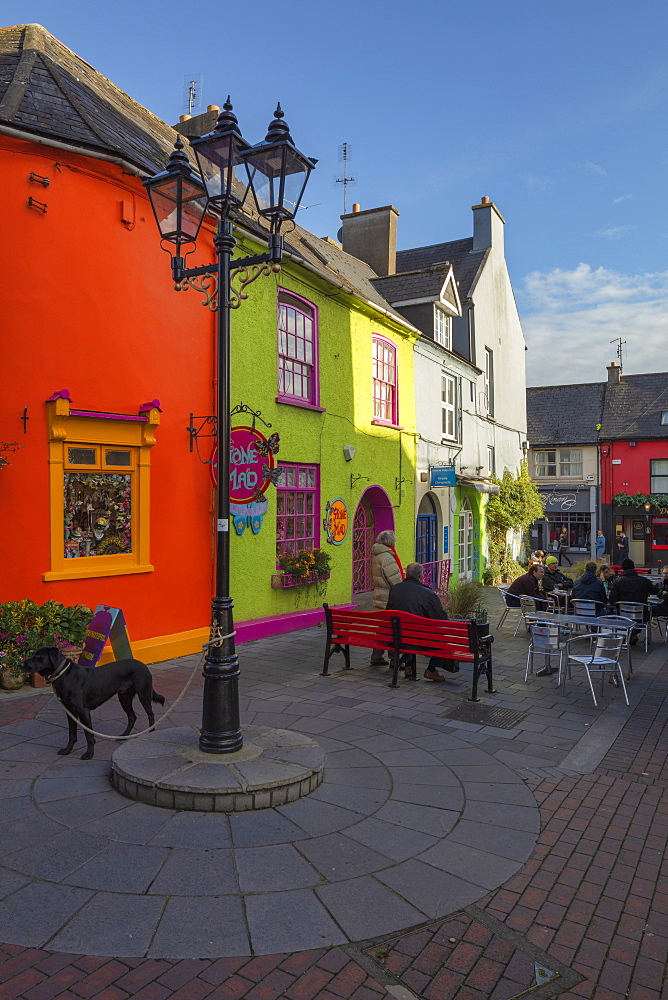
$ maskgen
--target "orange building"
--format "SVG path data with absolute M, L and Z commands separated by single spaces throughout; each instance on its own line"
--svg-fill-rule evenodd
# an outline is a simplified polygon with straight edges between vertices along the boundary
M 201 633 L 211 592 L 211 481 L 207 467 L 191 460 L 185 431 L 189 414 L 213 413 L 214 313 L 194 306 L 192 296 L 176 295 L 168 277 L 168 257 L 159 250 L 154 221 L 141 179 L 161 169 L 174 142 L 174 132 L 87 65 L 38 25 L 0 30 L 0 50 L 8 76 L 0 94 L 0 212 L 3 218 L 1 316 L 3 350 L 0 439 L 19 442 L 0 483 L 3 571 L 0 575 L 0 600 L 23 598 L 124 607 L 136 651 L 150 636 L 155 660 L 163 643 L 167 655 L 193 647 L 188 632 Z M 202 238 L 198 252 L 213 258 L 211 242 Z

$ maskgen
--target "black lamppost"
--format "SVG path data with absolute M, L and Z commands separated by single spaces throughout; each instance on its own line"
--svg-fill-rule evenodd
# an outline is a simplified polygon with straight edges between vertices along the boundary
M 229 593 L 229 517 L 230 407 L 230 282 L 232 269 L 271 264 L 277 269 L 283 253 L 282 223 L 295 217 L 309 176 L 317 161 L 304 156 L 294 145 L 279 104 L 264 141 L 252 147 L 243 138 L 228 97 L 213 132 L 191 141 L 202 178 L 193 171 L 179 138 L 165 170 L 145 182 L 162 239 L 172 245 L 172 277 L 177 284 L 195 276 L 218 274 L 217 398 L 216 417 L 218 459 L 215 588 L 211 611 L 211 632 L 205 661 L 202 724 L 199 746 L 203 752 L 222 754 L 236 752 L 244 745 L 240 728 L 238 689 L 239 665 L 234 642 L 233 603 Z M 231 260 L 236 245 L 230 213 L 242 206 L 250 187 L 258 214 L 270 223 L 269 253 Z M 207 207 L 220 216 L 214 243 L 218 263 L 191 269 L 185 267 L 184 247 L 192 253 Z

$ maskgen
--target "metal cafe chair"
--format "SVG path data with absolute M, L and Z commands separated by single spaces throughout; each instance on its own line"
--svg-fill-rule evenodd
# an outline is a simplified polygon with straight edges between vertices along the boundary
M 660 636 L 664 638 L 664 643 L 668 641 L 668 617 L 665 613 L 655 614 L 654 611 L 658 606 L 663 606 L 663 601 L 659 598 L 654 598 L 650 597 L 648 603 L 650 614 L 650 627 L 656 624 Z
M 560 680 L 564 655 L 567 651 L 570 632 L 568 628 L 548 621 L 532 621 L 530 625 L 531 641 L 529 647 L 524 681 L 527 682 L 529 673 L 534 674 L 533 663 L 534 654 L 540 654 L 544 659 L 546 668 L 551 672 L 550 658 L 558 657 L 558 681 Z
M 521 616 L 517 623 L 514 634 L 514 638 L 517 635 L 521 622 L 524 622 L 526 632 L 529 633 L 530 621 L 535 618 L 536 613 L 546 614 L 548 615 L 552 612 L 546 601 L 526 596 L 519 596 Z
M 601 696 L 603 695 L 605 674 L 610 673 L 617 679 L 617 683 L 621 685 L 627 706 L 629 702 L 625 686 L 623 673 L 619 660 L 624 641 L 621 636 L 609 633 L 604 633 L 593 636 L 579 636 L 570 640 L 567 655 L 567 668 L 569 677 L 571 677 L 571 664 L 577 664 L 583 666 L 586 672 L 595 707 L 597 703 L 591 674 L 601 673 Z M 570 646 L 575 642 L 584 640 L 595 640 L 592 651 L 588 653 L 575 655 L 570 652 Z
M 647 606 L 641 603 L 618 601 L 616 607 L 618 614 L 634 621 L 634 630 L 640 631 L 644 631 L 645 639 L 645 652 L 648 652 L 648 644 L 650 637 L 650 622 L 645 620 L 645 615 L 647 611 Z
M 630 636 L 634 623 L 630 618 L 612 615 L 599 616 L 597 623 L 599 629 L 599 633 L 606 633 L 615 634 L 622 638 L 622 650 L 626 651 L 627 667 L 627 680 L 630 680 L 633 672 L 632 667 L 630 647 L 629 642 Z
M 588 617 L 597 618 L 605 609 L 605 603 L 590 599 L 582 599 L 574 598 L 572 601 L 573 609 L 573 613 L 581 617 Z M 588 627 L 583 625 L 578 627 L 586 628 Z
M 502 626 L 506 618 L 512 613 L 517 614 L 520 621 L 521 619 L 521 608 L 508 603 L 507 587 L 497 586 L 497 590 L 501 593 L 502 598 L 504 602 L 504 610 L 496 627 L 497 631 Z

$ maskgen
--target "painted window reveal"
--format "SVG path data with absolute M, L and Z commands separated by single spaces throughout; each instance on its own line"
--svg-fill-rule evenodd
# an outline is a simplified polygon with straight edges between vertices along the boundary
M 373 409 L 374 420 L 386 423 L 398 424 L 396 347 L 384 338 L 373 337 Z
M 295 556 L 301 550 L 305 549 L 310 551 L 318 547 L 318 525 L 319 521 L 318 500 L 318 465 L 311 465 L 278 463 L 283 475 L 277 486 L 277 557 L 285 553 Z
M 442 437 L 455 441 L 457 435 L 456 403 L 457 401 L 456 382 L 454 377 L 449 375 L 442 375 L 442 396 L 441 400 L 442 410 Z
M 278 395 L 283 401 L 318 405 L 317 342 L 317 311 L 315 307 L 300 297 L 281 291 L 279 295 L 278 314 Z
M 136 465 L 136 448 L 111 448 L 98 445 L 67 443 L 65 450 L 63 483 L 64 487 L 64 558 L 72 559 L 132 552 L 132 515 L 133 471 Z

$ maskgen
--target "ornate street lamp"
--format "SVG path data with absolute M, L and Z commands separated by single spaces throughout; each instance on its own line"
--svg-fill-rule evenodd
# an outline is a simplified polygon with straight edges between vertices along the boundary
M 233 603 L 229 593 L 230 354 L 231 276 L 233 270 L 261 266 L 266 274 L 279 269 L 283 248 L 280 226 L 296 214 L 308 177 L 317 161 L 307 158 L 295 147 L 279 105 L 264 142 L 252 147 L 242 137 L 229 97 L 212 132 L 192 141 L 202 180 L 192 171 L 180 138 L 165 170 L 145 182 L 162 239 L 173 245 L 172 274 L 177 285 L 203 275 L 218 275 L 217 413 L 216 418 L 218 455 L 215 589 L 211 611 L 211 629 L 203 673 L 204 681 L 202 724 L 199 746 L 203 752 L 222 754 L 238 752 L 244 743 L 240 728 L 238 688 L 239 666 L 234 644 Z M 229 213 L 242 207 L 250 186 L 259 214 L 270 222 L 269 253 L 231 260 L 236 244 Z M 201 224 L 196 215 L 203 203 L 221 215 L 214 240 L 218 263 L 187 269 L 181 247 L 195 242 Z

